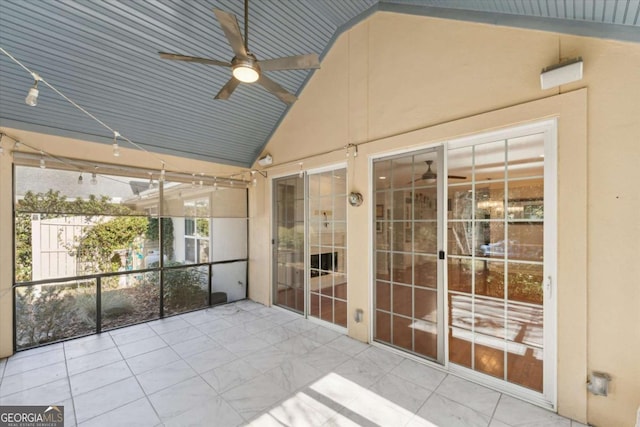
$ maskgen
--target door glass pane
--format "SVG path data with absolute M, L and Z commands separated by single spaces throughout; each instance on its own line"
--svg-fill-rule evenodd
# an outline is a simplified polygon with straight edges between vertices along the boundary
M 443 207 L 438 202 L 438 161 L 437 151 L 430 150 L 374 162 L 374 189 L 376 196 L 374 210 L 375 229 L 374 234 L 376 282 L 374 320 L 376 340 L 437 361 L 442 340 L 438 331 L 440 326 L 438 296 L 438 209 Z
M 346 194 L 346 169 L 338 169 L 330 171 L 309 175 L 309 190 L 308 194 L 309 214 L 309 234 L 310 238 L 309 253 L 310 274 L 309 279 L 311 296 L 310 297 L 311 306 L 308 315 L 332 323 L 346 327 L 347 322 L 346 303 L 348 291 L 347 271 Z
M 276 236 L 275 255 L 276 264 L 274 282 L 274 300 L 279 306 L 304 314 L 304 179 L 297 176 L 282 178 L 274 181 L 275 234 Z M 319 270 L 319 265 L 311 267 Z
M 450 149 L 448 163 L 462 174 L 470 175 L 471 179 L 463 185 L 451 179 L 448 184 L 448 285 L 450 330 L 449 339 L 449 360 L 477 371 L 542 392 L 543 317 L 544 181 L 544 139 L 542 134 L 537 134 L 479 144 L 459 149 Z

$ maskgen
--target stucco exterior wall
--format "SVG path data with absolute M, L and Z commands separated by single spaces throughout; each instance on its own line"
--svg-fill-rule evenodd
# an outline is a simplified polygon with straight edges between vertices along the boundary
M 462 136 L 552 117 L 558 119 L 558 356 L 557 399 L 559 414 L 596 425 L 634 426 L 636 409 L 640 403 L 640 309 L 639 264 L 637 258 L 640 249 L 640 192 L 637 188 L 640 177 L 640 45 L 611 41 L 389 13 L 378 13 L 340 36 L 265 149 L 275 158 L 268 177 L 298 173 L 300 160 L 306 170 L 345 161 L 345 144 L 360 144 L 358 157 L 350 157 L 348 165 L 349 190 L 356 189 L 364 194 L 364 206 L 348 209 L 349 275 L 349 335 L 364 341 L 369 340 L 371 271 L 370 252 L 372 231 L 369 156 L 408 147 L 421 147 Z M 251 298 L 269 304 L 271 257 L 271 211 L 270 180 L 265 181 L 252 191 Z M 540 69 L 574 56 L 583 56 L 584 80 L 544 91 L 539 88 Z M 613 378 L 609 397 L 597 397 L 586 393 L 587 373 L 594 370 L 608 372 Z M 351 313 L 357 308 L 365 309 L 364 322 L 353 323 Z

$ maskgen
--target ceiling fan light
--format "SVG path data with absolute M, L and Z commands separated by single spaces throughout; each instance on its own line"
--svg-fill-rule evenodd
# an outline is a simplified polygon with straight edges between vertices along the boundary
M 252 83 L 258 80 L 259 76 L 258 71 L 249 65 L 239 64 L 233 68 L 232 72 L 234 77 L 238 80 L 245 83 Z

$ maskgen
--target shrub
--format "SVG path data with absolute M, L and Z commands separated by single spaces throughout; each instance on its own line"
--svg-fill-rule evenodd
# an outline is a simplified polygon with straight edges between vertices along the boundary
M 118 291 L 109 291 L 101 293 L 101 299 L 102 315 L 104 319 L 116 317 L 126 314 L 132 313 L 135 309 L 132 300 L 126 295 Z M 96 322 L 96 314 L 97 310 L 96 303 L 96 294 L 85 293 L 77 297 L 76 302 L 76 308 L 79 318 L 88 325 L 95 326 Z

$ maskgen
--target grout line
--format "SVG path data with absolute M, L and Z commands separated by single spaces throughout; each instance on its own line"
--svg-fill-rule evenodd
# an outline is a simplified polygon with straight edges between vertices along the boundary
M 75 401 L 74 399 L 74 395 L 71 384 L 66 355 L 66 349 L 64 344 L 63 343 L 62 347 L 64 359 L 67 382 L 69 389 L 70 397 L 73 407 L 73 412 L 75 424 L 77 427 L 78 421 Z M 65 418 L 65 422 L 66 424 L 66 420 Z
M 499 395 L 498 401 L 497 401 L 493 411 L 492 412 L 492 413 L 489 420 L 489 425 L 493 421 L 494 417 L 503 395 L 501 392 Z

